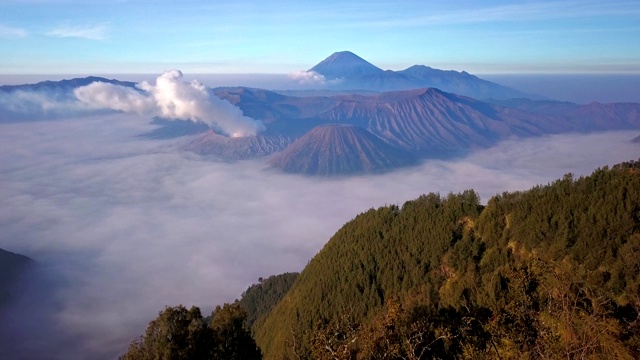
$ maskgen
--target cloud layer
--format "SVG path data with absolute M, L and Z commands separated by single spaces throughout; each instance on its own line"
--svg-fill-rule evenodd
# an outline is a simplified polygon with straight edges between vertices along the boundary
M 74 94 L 82 102 L 95 109 L 109 109 L 153 116 L 159 116 L 170 119 L 190 120 L 202 122 L 219 131 L 231 137 L 252 136 L 266 129 L 262 122 L 243 115 L 241 110 L 227 101 L 217 97 L 199 81 L 184 82 L 180 79 L 184 76 L 178 69 L 165 72 L 157 78 L 154 85 L 146 81 L 137 85 L 143 92 L 130 88 L 107 83 L 95 82 L 86 86 L 75 89 Z
M 564 173 L 587 174 L 597 167 L 639 157 L 640 146 L 628 142 L 637 132 L 553 136 L 537 139 L 511 140 L 455 161 L 428 161 L 420 166 L 380 176 L 327 180 L 282 174 L 266 169 L 263 159 L 230 164 L 207 161 L 195 155 L 176 151 L 177 140 L 152 141 L 135 136 L 152 130 L 147 117 L 130 114 L 99 115 L 53 122 L 0 124 L 0 247 L 27 255 L 37 260 L 55 286 L 44 294 L 32 288 L 32 303 L 0 320 L 12 330 L 0 329 L 0 334 L 12 334 L 2 351 L 63 359 L 117 357 L 165 305 L 200 305 L 207 313 L 217 304 L 235 300 L 256 278 L 289 271 L 299 271 L 341 225 L 368 208 L 407 201 L 427 192 L 457 192 L 469 188 L 477 189 L 483 200 L 507 190 L 520 190 L 561 177 Z M 127 99 L 130 94 L 125 92 L 113 99 Z

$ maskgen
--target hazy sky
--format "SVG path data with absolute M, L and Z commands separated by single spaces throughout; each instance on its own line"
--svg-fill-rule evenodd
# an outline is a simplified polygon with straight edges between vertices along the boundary
M 473 73 L 590 72 L 640 72 L 640 4 L 637 0 L 607 1 L 594 0 L 528 1 L 345 1 L 335 2 L 279 0 L 270 1 L 240 0 L 232 1 L 176 0 L 3 0 L 0 4 L 0 74 L 23 74 L 157 73 L 177 67 L 188 73 L 286 73 L 309 68 L 335 51 L 350 50 L 382 68 L 397 70 L 418 63 L 445 69 L 466 70 Z

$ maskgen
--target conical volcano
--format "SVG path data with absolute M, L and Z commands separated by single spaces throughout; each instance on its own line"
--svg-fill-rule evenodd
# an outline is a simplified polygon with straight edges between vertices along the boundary
M 410 165 L 415 163 L 414 157 L 403 150 L 391 146 L 370 132 L 357 126 L 331 124 L 316 127 L 290 145 L 283 151 L 274 156 L 269 162 L 272 167 L 279 168 L 286 172 L 313 175 L 335 176 L 348 174 L 381 173 L 398 167 Z
M 340 52 L 335 52 L 312 68 L 308 71 L 314 71 L 322 75 L 327 79 L 330 80 L 338 78 L 356 78 L 369 75 L 373 75 L 385 72 L 384 71 L 351 52 L 347 51 Z

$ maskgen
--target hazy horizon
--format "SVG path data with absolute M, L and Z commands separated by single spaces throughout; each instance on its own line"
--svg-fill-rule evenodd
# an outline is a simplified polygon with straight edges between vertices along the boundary
M 640 74 L 569 74 L 473 74 L 481 78 L 528 93 L 545 96 L 551 100 L 566 101 L 584 104 L 592 102 L 635 102 L 640 103 Z M 259 88 L 270 90 L 309 90 L 315 88 L 307 84 L 301 84 L 291 79 L 288 74 L 197 74 L 184 73 L 185 80 L 197 80 L 210 87 L 228 87 L 241 86 Z M 80 77 L 95 76 L 132 82 L 152 81 L 158 74 L 80 74 L 4 75 L 0 74 L 0 85 L 18 85 L 35 83 L 43 81 L 55 81 Z

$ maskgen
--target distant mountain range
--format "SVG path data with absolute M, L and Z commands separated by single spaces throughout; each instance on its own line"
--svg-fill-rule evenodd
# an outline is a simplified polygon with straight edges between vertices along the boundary
M 89 77 L 68 79 L 59 81 L 44 81 L 33 84 L 11 85 L 0 86 L 0 123 L 51 120 L 60 119 L 88 114 L 91 110 L 68 106 L 76 100 L 73 90 L 79 87 L 88 85 L 94 82 L 102 82 L 137 89 L 134 82 L 122 81 L 100 77 L 90 76 Z
M 167 138 L 192 135 L 182 146 L 183 150 L 228 161 L 273 156 L 269 164 L 284 171 L 315 175 L 348 175 L 358 173 L 378 173 L 415 163 L 416 159 L 439 158 L 462 155 L 473 149 L 489 147 L 501 140 L 511 137 L 526 137 L 571 132 L 640 129 L 640 103 L 593 103 L 585 105 L 547 100 L 535 100 L 519 97 L 525 95 L 512 89 L 480 79 L 465 72 L 444 71 L 416 65 L 400 72 L 385 71 L 348 52 L 337 52 L 310 69 L 324 76 L 328 81 L 346 89 L 369 83 L 372 88 L 411 88 L 407 90 L 381 92 L 353 91 L 332 96 L 292 96 L 267 90 L 242 87 L 211 89 L 214 94 L 240 108 L 245 115 L 264 122 L 268 130 L 252 137 L 231 138 L 215 133 L 205 124 L 156 118 L 151 122 L 160 126 L 144 136 L 152 138 Z M 97 81 L 135 88 L 135 83 L 95 77 L 88 77 L 54 82 L 49 81 L 36 84 L 0 87 L 0 92 L 10 93 L 18 90 L 54 93 L 58 96 L 73 96 L 73 89 Z M 11 121 L 13 115 L 6 116 L 0 108 L 0 121 Z M 484 101 L 462 94 L 493 98 Z M 350 126 L 320 126 L 329 124 Z
M 185 150 L 230 160 L 271 155 L 277 153 L 269 164 L 287 171 L 316 175 L 342 175 L 390 170 L 406 164 L 402 162 L 380 162 L 372 152 L 356 151 L 360 164 L 367 162 L 380 165 L 374 169 L 358 166 L 348 167 L 346 157 L 355 155 L 344 152 L 343 159 L 326 149 L 333 148 L 356 149 L 366 137 L 361 130 L 375 137 L 378 143 L 375 147 L 386 153 L 388 145 L 395 150 L 402 150 L 415 158 L 439 158 L 465 154 L 469 150 L 487 147 L 509 137 L 526 137 L 571 132 L 640 129 L 640 104 L 630 103 L 578 105 L 564 102 L 523 100 L 489 103 L 431 88 L 383 93 L 368 96 L 354 95 L 343 95 L 328 97 L 295 97 L 285 96 L 258 89 L 236 88 L 220 90 L 216 94 L 241 108 L 245 114 L 265 122 L 268 130 L 254 138 L 231 139 L 210 132 L 196 137 L 184 146 Z M 330 128 L 317 127 L 324 124 L 341 124 L 358 127 L 357 134 L 329 137 L 325 134 Z
M 342 51 L 333 54 L 309 70 L 322 75 L 329 81 L 330 88 L 342 90 L 366 90 L 379 92 L 405 90 L 432 87 L 448 92 L 480 99 L 487 99 L 491 98 L 501 100 L 513 98 L 525 98 L 542 99 L 543 97 L 531 94 L 526 94 L 518 90 L 481 79 L 464 71 L 460 72 L 441 70 L 422 65 L 415 65 L 401 71 L 382 70 L 353 53 L 348 51 Z
M 122 81 L 93 76 L 88 77 L 68 79 L 57 81 L 44 81 L 33 84 L 9 85 L 4 85 L 0 86 L 0 91 L 3 92 L 28 91 L 38 92 L 39 91 L 50 93 L 57 93 L 61 95 L 69 95 L 73 94 L 73 89 L 79 87 L 88 85 L 94 82 L 99 82 L 108 83 L 121 86 L 135 88 L 136 82 Z

